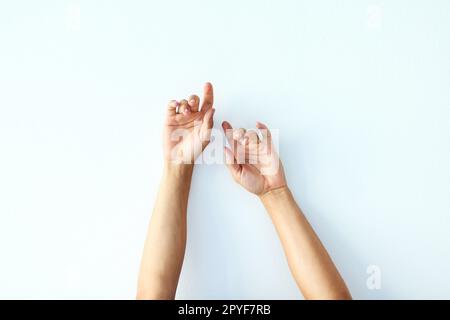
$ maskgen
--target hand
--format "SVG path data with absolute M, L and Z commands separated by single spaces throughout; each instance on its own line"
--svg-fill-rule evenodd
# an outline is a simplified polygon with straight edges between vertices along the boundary
M 248 131 L 242 128 L 234 129 L 226 120 L 222 125 L 224 131 L 231 148 L 225 147 L 225 160 L 234 180 L 250 192 L 260 196 L 272 190 L 287 186 L 283 168 L 272 142 L 272 136 L 269 130 L 264 124 L 257 122 L 256 126 L 262 134 L 262 140 L 254 130 Z
M 201 108 L 199 108 L 200 100 L 197 95 L 191 95 L 188 101 L 184 99 L 180 101 L 173 100 L 169 102 L 164 130 L 164 155 L 166 160 L 178 164 L 193 164 L 196 159 L 209 143 L 211 135 L 211 129 L 213 125 L 213 117 L 215 110 L 213 107 L 213 88 L 210 83 L 206 83 L 204 87 L 204 94 Z

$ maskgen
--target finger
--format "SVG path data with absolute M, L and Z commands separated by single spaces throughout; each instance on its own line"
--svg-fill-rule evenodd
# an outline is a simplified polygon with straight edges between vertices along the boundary
M 257 134 L 254 130 L 251 130 L 246 132 L 244 138 L 246 138 L 246 143 L 245 147 L 246 154 L 245 154 L 247 162 L 251 164 L 256 164 L 258 159 L 259 138 Z
M 271 133 L 268 127 L 264 124 L 260 122 L 256 122 L 256 126 L 260 131 L 263 137 L 263 140 L 270 140 L 271 138 Z
M 233 128 L 229 122 L 225 121 L 223 121 L 222 124 L 222 128 L 225 130 L 233 129 Z
M 254 130 L 250 130 L 245 133 L 244 137 L 247 138 L 247 141 L 249 145 L 255 145 L 259 142 L 259 138 L 257 134 Z
M 212 108 L 214 100 L 213 88 L 211 82 L 210 84 L 209 82 L 204 85 L 203 101 L 202 102 L 201 111 L 207 112 L 206 111 Z
M 233 130 L 233 140 L 240 143 L 245 144 L 245 136 L 246 130 L 244 128 L 241 128 Z
M 232 139 L 233 133 L 233 128 L 229 122 L 225 121 L 222 122 L 222 127 L 228 142 L 232 147 L 233 143 L 233 137 Z
M 231 147 L 235 155 L 235 157 L 238 163 L 241 164 L 245 163 L 246 153 L 246 144 L 247 142 L 245 136 L 245 132 L 246 132 L 244 128 L 240 128 L 238 129 L 234 129 L 233 131 Z
M 191 109 L 192 112 L 197 112 L 199 108 L 199 97 L 196 95 L 191 95 L 189 98 L 189 105 Z
M 175 100 L 170 100 L 172 101 L 169 101 L 167 108 L 167 114 L 170 115 L 175 115 L 177 110 L 178 104 L 179 103 Z
M 233 153 L 230 148 L 224 147 L 225 161 L 226 165 L 235 181 L 238 181 L 242 168 L 242 166 L 237 163 Z
M 209 142 L 210 140 L 211 134 L 211 130 L 213 126 L 213 116 L 215 112 L 215 111 L 214 107 L 213 109 L 209 109 L 204 116 L 203 119 L 200 130 L 200 136 L 202 140 L 202 142 Z
M 190 114 L 191 112 L 191 110 L 187 100 L 183 99 L 184 100 L 181 100 L 179 104 L 178 113 L 185 115 Z
M 229 145 L 233 151 L 233 155 L 234 153 L 235 155 L 236 162 L 240 164 L 245 163 L 245 147 L 246 146 L 241 143 L 243 142 L 241 138 L 243 137 L 245 133 L 245 129 L 233 129 L 233 128 L 229 122 L 225 121 L 222 123 L 222 127 L 224 131 Z
M 261 152 L 268 155 L 272 153 L 273 149 L 272 142 L 272 135 L 268 127 L 264 124 L 260 122 L 256 122 L 256 127 L 260 130 L 262 137 L 262 143 L 259 144 Z

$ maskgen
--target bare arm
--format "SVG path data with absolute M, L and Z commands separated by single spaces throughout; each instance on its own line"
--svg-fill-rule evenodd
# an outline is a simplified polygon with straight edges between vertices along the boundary
M 226 161 L 234 180 L 240 184 L 249 191 L 259 196 L 274 224 L 282 244 L 290 269 L 297 284 L 306 299 L 351 299 L 350 293 L 329 255 L 298 206 L 293 196 L 288 188 L 283 168 L 272 142 L 271 133 L 265 125 L 257 122 L 256 126 L 261 132 L 263 137 L 259 137 L 255 131 L 247 131 L 243 129 L 233 129 L 227 121 L 222 124 L 231 148 L 225 148 Z
M 192 165 L 175 165 L 168 163 L 165 167 L 156 202 L 154 208 L 149 227 L 144 249 L 144 254 L 142 259 L 138 290 L 137 299 L 174 299 L 184 257 L 186 238 L 186 215 L 190 185 L 193 170 Z
M 200 110 L 199 99 L 196 95 L 192 95 L 189 100 L 173 101 L 169 102 L 164 130 L 164 146 L 165 162 L 163 176 L 152 215 L 144 248 L 138 284 L 137 299 L 174 299 L 184 257 L 186 241 L 187 206 L 192 175 L 195 160 L 210 141 L 211 131 L 213 124 L 213 90 L 211 84 L 207 83 L 204 88 L 204 96 L 202 105 Z
M 351 299 L 350 294 L 344 282 L 326 250 L 298 206 L 290 190 L 286 186 L 269 191 L 259 197 L 269 214 L 274 224 L 282 244 L 290 269 L 297 284 L 306 299 Z

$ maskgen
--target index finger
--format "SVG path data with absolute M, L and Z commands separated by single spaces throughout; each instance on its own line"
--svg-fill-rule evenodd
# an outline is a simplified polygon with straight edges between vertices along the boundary
M 202 113 L 203 111 L 205 112 L 212 108 L 214 100 L 214 98 L 213 87 L 211 83 L 207 82 L 204 86 L 204 91 L 202 104 L 201 109 Z
M 233 128 L 229 122 L 225 121 L 223 121 L 222 126 L 224 132 L 230 146 L 234 145 L 233 144 Z

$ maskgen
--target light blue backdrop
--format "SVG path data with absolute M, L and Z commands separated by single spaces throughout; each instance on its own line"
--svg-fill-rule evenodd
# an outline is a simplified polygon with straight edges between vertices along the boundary
M 225 119 L 239 126 L 251 127 L 257 119 L 280 131 L 281 154 L 292 190 L 344 276 L 355 298 L 450 298 L 450 1 L 360 1 L 67 1 L 1 1 L 0 12 L 0 298 L 134 298 L 141 251 L 161 171 L 161 124 L 166 101 L 200 92 L 203 82 L 212 81 L 216 89 L 216 128 Z M 195 173 L 189 209 L 189 238 L 178 298 L 302 298 L 292 280 L 272 224 L 257 199 L 236 186 L 223 166 L 200 166 Z M 380 288 L 372 290 L 367 284 L 370 265 L 380 271 Z

